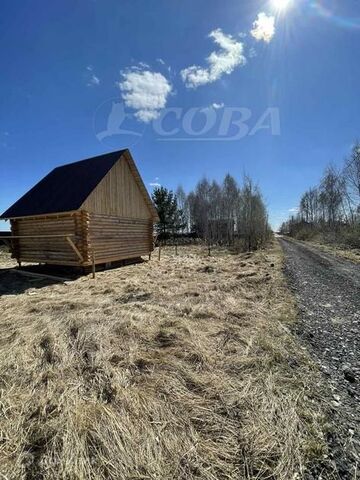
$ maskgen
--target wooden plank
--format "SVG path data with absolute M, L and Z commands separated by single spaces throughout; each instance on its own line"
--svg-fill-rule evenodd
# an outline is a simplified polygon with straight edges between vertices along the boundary
M 143 222 L 117 221 L 116 220 L 112 221 L 102 221 L 98 219 L 91 219 L 90 226 L 90 228 L 103 226 L 107 226 L 117 228 L 121 228 L 122 226 L 141 227 L 145 227 L 149 224 L 147 222 Z
M 78 260 L 74 255 L 60 255 L 59 252 L 51 253 L 42 253 L 38 251 L 25 251 L 20 254 L 19 258 L 28 261 L 36 263 L 40 263 L 49 260 L 69 261 L 74 262 Z
M 102 213 L 122 217 L 139 218 L 148 219 L 152 218 L 152 213 L 142 191 L 139 187 L 139 181 L 130 169 L 127 158 L 122 155 L 119 159 L 104 177 L 85 201 L 81 207 L 90 212 Z
M 143 243 L 144 244 L 150 244 L 149 239 L 145 238 L 147 237 L 141 236 L 143 237 L 123 237 L 115 238 L 115 237 L 104 239 L 106 238 L 96 237 L 92 237 L 91 240 L 93 245 L 97 245 L 101 244 L 106 245 L 120 245 L 139 244 Z
M 110 251 L 112 252 L 104 251 L 95 251 L 96 256 L 97 260 L 99 258 L 104 258 L 121 256 L 125 258 L 126 258 L 127 255 L 130 259 L 130 256 L 137 255 L 142 255 L 142 254 L 146 255 L 150 252 L 149 249 L 135 249 L 137 250 L 115 251 Z
M 104 260 L 111 261 L 122 260 L 128 258 L 133 258 L 148 254 L 153 250 L 152 239 L 152 234 L 150 240 L 150 234 L 153 228 L 151 219 L 139 219 L 119 217 L 112 215 L 108 215 L 90 214 L 90 218 L 89 239 L 92 247 L 96 253 L 96 263 L 103 263 Z
M 95 254 L 96 253 L 92 252 L 92 278 L 95 279 L 95 274 L 96 270 L 95 265 L 96 265 L 95 260 Z
M 60 224 L 52 227 L 47 226 L 45 227 L 34 225 L 24 228 L 24 226 L 20 225 L 18 231 L 18 235 L 25 236 L 33 236 L 35 231 L 37 235 L 59 235 L 60 233 L 64 235 L 67 233 L 73 234 L 74 229 L 73 225 L 64 225 Z
M 96 265 L 103 264 L 109 262 L 114 262 L 122 260 L 126 260 L 134 258 L 140 258 L 140 257 L 148 255 L 148 252 L 143 252 L 145 253 L 137 253 L 133 254 L 130 256 L 124 256 L 122 255 L 109 257 L 105 257 L 97 258 L 96 261 Z
M 122 251 L 137 249 L 141 248 L 150 249 L 150 245 L 146 243 L 141 243 L 137 244 L 131 244 L 133 245 L 127 244 L 129 245 L 123 244 L 108 245 L 100 244 L 94 244 L 90 247 L 93 249 L 98 250 L 108 251 L 113 250 L 113 251 L 124 250 Z
M 128 166 L 134 177 L 138 185 L 140 191 L 146 203 L 148 208 L 151 215 L 151 219 L 155 222 L 159 221 L 158 213 L 150 197 L 144 184 L 141 176 L 133 159 L 129 150 L 126 150 L 124 155 L 127 160 Z
M 6 238 L 11 240 L 12 239 L 28 239 L 32 238 L 36 239 L 49 238 L 53 238 L 60 237 L 64 238 L 74 236 L 74 234 L 56 234 L 52 235 L 13 235 L 9 237 L 10 236 L 0 236 L 0 239 Z
M 112 248 L 129 248 L 143 246 L 150 246 L 149 242 L 145 239 L 143 241 L 133 242 L 99 242 L 101 241 L 96 242 L 92 242 L 91 246 L 93 247 L 91 248 L 105 248 L 103 249 Z
M 48 213 L 44 214 L 40 214 L 32 216 L 12 217 L 6 218 L 12 220 L 24 219 L 43 218 L 52 218 L 57 217 L 68 216 L 77 213 L 77 210 L 72 210 L 74 211 L 62 212 Z
M 19 246 L 19 242 L 16 240 L 15 240 L 11 242 L 11 250 L 10 250 L 12 258 L 15 258 L 19 263 L 19 252 L 20 254 Z M 16 235 L 18 232 L 18 224 L 19 222 L 15 220 L 10 220 L 11 227 L 11 231 L 12 235 Z
M 76 246 L 72 241 L 70 237 L 66 237 L 66 239 L 82 263 L 84 261 L 83 257 L 80 252 Z
M 62 259 L 44 258 L 39 258 L 35 256 L 31 256 L 21 255 L 21 261 L 23 261 L 31 263 L 41 263 L 54 265 L 75 266 L 82 266 L 79 261 L 75 260 Z
M 89 233 L 95 234 L 99 233 L 97 234 L 105 233 L 105 231 L 109 233 L 117 233 L 136 232 L 140 233 L 147 232 L 149 228 L 145 225 L 141 226 L 136 226 L 136 227 L 128 225 L 117 226 L 101 225 L 95 225 L 97 226 L 93 226 L 89 229 Z
M 80 217 L 80 212 L 66 212 L 60 215 L 48 215 L 19 218 L 11 221 L 15 224 L 12 232 L 15 239 L 13 242 L 17 244 L 16 259 L 35 263 L 45 263 L 74 266 L 81 264 L 76 253 L 67 240 L 67 236 L 71 239 L 72 243 L 78 242 L 78 238 L 75 231 L 75 218 Z
M 89 236 L 89 222 L 90 216 L 87 211 L 82 210 L 80 211 L 79 226 L 79 230 L 81 234 L 82 240 L 82 246 L 83 250 L 84 262 L 86 262 L 90 261 Z
M 139 234 L 148 235 L 148 227 L 144 226 L 134 228 L 134 227 L 127 226 L 123 226 L 119 228 L 111 227 L 104 225 L 105 226 L 91 228 L 89 231 L 90 234 L 95 235 L 102 235 L 109 234 L 107 235 L 116 234 L 122 235 L 131 234 Z
M 89 220 L 94 220 L 102 222 L 107 222 L 128 223 L 146 223 L 152 220 L 151 219 L 145 218 L 143 218 L 132 217 L 113 215 L 101 214 L 92 213 L 88 215 L 90 216 Z
M 40 278 L 46 278 L 58 281 L 70 281 L 71 279 L 65 277 L 61 277 L 50 275 L 26 271 L 19 269 L 11 269 L 10 272 L 15 274 L 18 273 L 22 275 L 31 277 Z
M 113 244 L 107 243 L 92 243 L 92 248 L 103 249 L 126 249 L 144 247 L 150 247 L 149 243 L 147 242 L 139 242 L 135 243 L 111 243 Z

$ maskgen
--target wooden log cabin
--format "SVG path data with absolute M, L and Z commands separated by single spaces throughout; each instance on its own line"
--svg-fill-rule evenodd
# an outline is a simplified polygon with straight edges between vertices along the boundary
M 19 263 L 26 262 L 86 267 L 91 265 L 109 263 L 150 254 L 153 249 L 153 224 L 158 221 L 158 215 L 130 153 L 127 149 L 110 153 L 58 167 L 53 170 L 5 212 L 1 215 L 1 219 L 11 220 L 11 254 Z

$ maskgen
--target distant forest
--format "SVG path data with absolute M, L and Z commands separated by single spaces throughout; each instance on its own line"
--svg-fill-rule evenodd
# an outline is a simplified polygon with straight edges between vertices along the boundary
M 233 246 L 240 250 L 254 250 L 266 243 L 272 233 L 268 223 L 268 214 L 260 190 L 249 177 L 245 177 L 243 183 L 239 186 L 234 178 L 228 174 L 220 185 L 214 180 L 210 182 L 206 179 L 199 181 L 194 190 L 187 195 L 180 185 L 175 193 L 162 186 L 154 189 L 152 198 L 159 215 L 160 221 L 157 227 L 159 238 L 165 240 L 181 236 L 201 238 L 209 245 L 222 245 Z
M 339 170 L 330 165 L 326 169 L 319 184 L 308 190 L 302 195 L 297 214 L 293 216 L 281 226 L 280 232 L 302 240 L 316 239 L 326 242 L 333 242 L 360 249 L 360 144 L 358 140 L 353 147 L 349 157 L 345 159 L 343 167 Z

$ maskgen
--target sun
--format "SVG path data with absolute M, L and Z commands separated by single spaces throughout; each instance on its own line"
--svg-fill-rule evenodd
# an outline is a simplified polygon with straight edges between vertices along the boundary
M 278 11 L 282 11 L 286 10 L 289 6 L 291 2 L 291 0 L 271 0 L 271 2 L 274 8 Z

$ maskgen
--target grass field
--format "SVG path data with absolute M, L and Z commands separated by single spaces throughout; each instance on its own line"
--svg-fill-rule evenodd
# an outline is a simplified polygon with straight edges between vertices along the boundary
M 343 246 L 331 245 L 313 241 L 311 242 L 306 242 L 314 246 L 319 248 L 325 252 L 325 253 L 329 253 L 347 260 L 350 260 L 355 263 L 360 263 L 360 249 L 352 248 L 346 248 Z
M 279 245 L 273 244 L 268 250 L 249 254 L 234 255 L 217 249 L 210 258 L 202 247 L 181 247 L 177 257 L 171 247 L 164 250 L 161 259 L 98 273 L 94 281 L 89 276 L 70 282 L 53 284 L 3 271 L 0 276 L 6 292 L 1 298 L 0 401 L 0 477 L 6 479 L 213 479 L 302 479 L 307 467 L 326 453 L 323 439 L 324 419 L 314 392 L 321 388 L 317 369 L 291 335 L 289 328 L 295 317 L 293 300 L 285 286 L 281 270 L 282 260 Z M 7 255 L 1 254 L 2 266 L 12 265 Z

